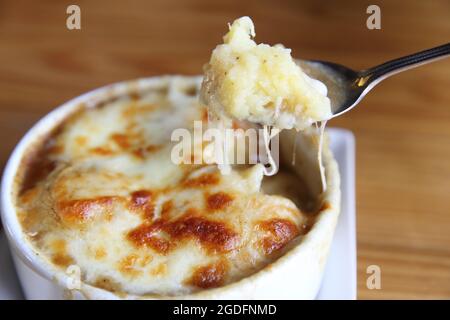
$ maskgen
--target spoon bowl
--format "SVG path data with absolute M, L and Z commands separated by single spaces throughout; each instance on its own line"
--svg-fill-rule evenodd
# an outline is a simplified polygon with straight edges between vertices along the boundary
M 316 61 L 298 60 L 299 65 L 307 75 L 322 82 L 327 86 L 328 92 L 328 96 L 331 102 L 331 109 L 334 117 L 341 115 L 356 106 L 362 99 L 376 84 L 390 76 L 399 72 L 450 56 L 450 42 L 443 45 L 400 58 L 392 60 L 375 67 L 360 71 L 356 71 L 342 65 L 330 62 L 322 61 Z

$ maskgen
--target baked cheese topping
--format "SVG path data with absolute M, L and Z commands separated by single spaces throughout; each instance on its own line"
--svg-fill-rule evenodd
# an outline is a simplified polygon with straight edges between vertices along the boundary
M 208 107 L 213 115 L 219 118 L 229 117 L 233 119 L 246 120 L 283 129 L 295 128 L 299 130 L 309 127 L 313 123 L 331 118 L 332 114 L 326 86 L 320 82 L 307 76 L 294 61 L 291 56 L 291 50 L 280 45 L 272 46 L 265 44 L 256 44 L 252 37 L 256 36 L 253 23 L 249 17 L 243 17 L 234 21 L 223 39 L 224 43 L 216 47 L 213 51 L 209 62 L 204 69 L 204 77 L 201 93 L 201 99 Z
M 51 263 L 62 271 L 71 265 L 79 265 L 83 282 L 112 291 L 134 294 L 179 295 L 225 285 L 257 272 L 276 259 L 308 230 L 308 216 L 302 213 L 294 202 L 282 196 L 266 194 L 261 190 L 263 167 L 259 165 L 232 170 L 229 175 L 223 176 L 215 165 L 175 165 L 170 158 L 172 146 L 170 135 L 175 128 L 191 128 L 194 120 L 207 120 L 205 107 L 198 103 L 199 78 L 170 77 L 161 79 L 161 83 L 135 95 L 114 97 L 94 107 L 81 106 L 79 111 L 69 117 L 23 164 L 24 175 L 17 198 L 18 214 L 25 232 L 37 251 Z M 285 180 L 272 180 L 270 186 L 271 194 L 283 194 L 294 182 Z

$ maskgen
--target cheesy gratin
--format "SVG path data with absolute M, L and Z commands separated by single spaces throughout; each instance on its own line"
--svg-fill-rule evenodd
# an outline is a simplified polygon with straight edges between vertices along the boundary
M 314 220 L 314 214 L 307 211 L 307 191 L 301 187 L 302 181 L 292 173 L 263 179 L 262 164 L 234 168 L 229 175 L 221 175 L 216 165 L 175 165 L 169 157 L 173 146 L 169 136 L 175 128 L 191 128 L 194 120 L 208 121 L 206 107 L 197 101 L 201 78 L 166 77 L 144 92 L 131 90 L 129 95 L 116 96 L 88 105 L 82 105 L 37 145 L 27 152 L 18 179 L 16 206 L 24 232 L 39 254 L 59 269 L 64 270 L 72 264 L 80 267 L 83 282 L 113 292 L 140 295 L 181 295 L 221 286 L 237 281 L 262 269 L 273 262 L 307 233 Z M 232 47 L 224 47 L 223 51 L 240 52 L 243 69 L 248 58 L 248 47 L 255 47 L 245 35 L 252 27 L 248 19 L 236 22 L 226 38 Z M 324 107 L 319 113 L 310 103 L 327 106 L 326 97 L 315 92 L 310 96 L 303 96 L 304 89 L 300 85 L 298 95 L 292 95 L 280 110 L 297 111 L 300 98 L 302 110 L 310 110 L 307 116 L 316 119 L 328 113 Z M 258 47 L 256 53 L 272 57 L 277 52 L 283 57 L 290 56 L 287 50 L 278 48 Z M 260 100 L 247 109 L 252 116 L 259 117 Z M 294 73 L 305 83 L 313 87 L 302 73 Z M 254 90 L 244 86 L 241 90 L 249 90 L 254 98 Z M 295 89 L 289 86 L 288 93 Z
M 213 51 L 209 62 L 204 68 L 205 75 L 202 86 L 201 98 L 215 117 L 245 120 L 282 129 L 304 129 L 316 122 L 330 119 L 332 114 L 326 86 L 322 83 L 307 76 L 291 57 L 291 50 L 280 45 L 272 46 L 265 44 L 256 44 L 252 37 L 256 36 L 253 22 L 249 17 L 243 17 L 234 21 L 223 39 L 224 43 L 216 47 Z

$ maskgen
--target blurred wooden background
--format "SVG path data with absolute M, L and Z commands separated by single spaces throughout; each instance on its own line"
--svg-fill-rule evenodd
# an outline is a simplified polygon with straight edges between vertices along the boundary
M 3 167 L 13 147 L 25 132 L 36 120 L 61 103 L 88 90 L 110 83 L 127 79 L 163 74 L 199 74 L 213 47 L 220 42 L 227 23 L 242 15 L 251 15 L 256 25 L 257 41 L 271 44 L 280 42 L 293 49 L 294 56 L 335 61 L 358 69 L 371 66 L 386 60 L 450 41 L 450 4 L 448 0 L 426 1 L 377 1 L 382 13 L 382 30 L 366 29 L 366 8 L 372 1 L 276 1 L 206 0 L 48 1 L 0 0 L 0 122 L 1 130 L 0 163 Z M 450 58 L 394 77 L 381 84 L 352 112 L 331 122 L 331 126 L 348 128 L 355 133 L 357 144 L 357 226 L 358 248 L 358 297 L 363 299 L 394 298 L 450 298 Z M 74 3 L 81 6 L 82 30 L 66 30 L 66 7 Z M 382 273 L 382 290 L 366 289 L 366 267 L 372 264 L 380 265 Z

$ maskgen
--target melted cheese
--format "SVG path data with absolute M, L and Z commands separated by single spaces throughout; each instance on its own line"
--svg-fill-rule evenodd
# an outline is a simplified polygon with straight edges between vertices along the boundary
M 322 121 L 319 128 L 320 132 L 319 133 L 319 137 L 318 156 L 318 161 L 320 174 L 322 187 L 322 192 L 325 192 L 327 187 L 326 182 L 325 169 L 323 165 L 322 156 L 323 144 L 323 140 L 326 123 L 326 121 Z
M 224 285 L 241 279 L 263 268 L 283 253 L 289 243 L 304 233 L 307 219 L 293 202 L 285 197 L 264 194 L 260 189 L 263 175 L 263 165 L 257 165 L 239 170 L 233 169 L 229 175 L 222 176 L 215 165 L 176 165 L 170 160 L 171 149 L 170 134 L 174 128 L 191 128 L 195 119 L 204 119 L 205 108 L 197 102 L 198 96 L 186 94 L 181 88 L 195 88 L 198 83 L 192 78 L 173 78 L 165 86 L 146 91 L 138 98 L 122 97 L 103 102 L 98 107 L 84 108 L 65 122 L 44 149 L 47 160 L 53 163 L 51 172 L 20 193 L 17 204 L 23 227 L 37 251 L 57 267 L 63 270 L 73 264 L 80 266 L 83 281 L 109 290 L 141 295 L 146 294 L 178 295 Z M 279 190 L 284 189 L 283 182 L 278 181 Z
M 268 157 L 268 161 L 269 167 L 264 167 L 264 173 L 266 176 L 270 176 L 275 175 L 278 171 L 278 167 L 274 159 L 273 158 L 270 146 L 270 140 L 280 132 L 277 128 L 271 128 L 266 125 L 264 125 L 263 134 L 264 146 L 267 157 Z
M 280 45 L 272 47 L 265 44 L 257 44 L 252 39 L 255 35 L 254 25 L 249 17 L 243 17 L 234 21 L 224 39 L 224 44 L 218 46 L 213 50 L 210 61 L 205 67 L 205 72 L 201 90 L 201 99 L 208 107 L 210 113 L 224 123 L 229 119 L 235 119 L 244 120 L 264 125 L 264 144 L 270 165 L 269 169 L 265 168 L 265 174 L 269 176 L 277 173 L 278 169 L 273 161 L 269 145 L 270 141 L 268 126 L 272 126 L 277 130 L 294 128 L 298 130 L 304 129 L 321 120 L 318 159 L 323 192 L 326 190 L 326 182 L 321 153 L 324 130 L 326 122 L 332 115 L 330 101 L 327 97 L 327 87 L 319 81 L 308 77 L 294 61 L 289 50 Z M 295 152 L 291 163 L 295 164 Z
M 209 62 L 205 67 L 205 73 L 201 93 L 201 99 L 217 117 L 227 117 L 242 120 L 246 120 L 283 129 L 303 129 L 315 122 L 329 119 L 332 115 L 326 87 L 319 81 L 309 78 L 294 61 L 291 56 L 290 50 L 278 45 L 273 47 L 265 44 L 257 44 L 250 38 L 255 36 L 254 25 L 249 17 L 243 17 L 234 21 L 224 39 L 224 44 L 218 45 L 213 51 Z

